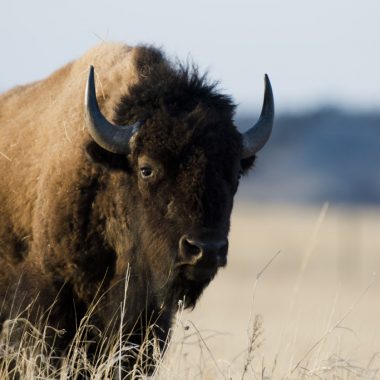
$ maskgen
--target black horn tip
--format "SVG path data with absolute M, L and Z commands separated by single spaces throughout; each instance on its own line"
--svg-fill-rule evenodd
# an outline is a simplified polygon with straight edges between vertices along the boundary
M 270 89 L 272 92 L 272 88 L 270 80 L 268 74 L 265 74 L 264 77 L 265 86 L 265 90 Z
M 91 65 L 89 69 L 88 77 L 86 85 L 85 96 L 85 101 L 86 107 L 88 107 L 90 103 L 95 101 L 96 104 L 96 92 L 94 74 L 94 66 Z
M 88 84 L 91 84 L 91 82 L 94 82 L 94 66 L 92 65 L 90 65 L 88 77 Z
M 266 115 L 266 117 L 270 117 L 273 118 L 274 116 L 275 109 L 274 105 L 273 92 L 270 80 L 268 75 L 266 73 L 264 76 L 265 86 L 264 93 L 264 97 L 262 111 L 262 116 Z

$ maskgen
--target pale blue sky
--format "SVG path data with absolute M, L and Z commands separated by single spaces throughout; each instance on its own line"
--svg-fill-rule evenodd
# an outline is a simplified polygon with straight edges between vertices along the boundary
M 316 1 L 300 0 L 194 0 L 190 1 L 158 0 L 60 0 L 0 0 L 0 31 L 1 61 L 0 89 L 5 90 L 15 85 L 42 78 L 60 66 L 78 56 L 101 40 L 122 41 L 132 44 L 144 42 L 162 46 L 170 54 L 185 59 L 189 56 L 203 68 L 209 70 L 211 78 L 220 80 L 222 88 L 233 96 L 240 107 L 239 112 L 250 111 L 257 112 L 261 105 L 264 72 L 269 73 L 274 88 L 277 108 L 281 111 L 312 109 L 320 105 L 332 104 L 348 108 L 380 110 L 380 0 L 320 0 Z

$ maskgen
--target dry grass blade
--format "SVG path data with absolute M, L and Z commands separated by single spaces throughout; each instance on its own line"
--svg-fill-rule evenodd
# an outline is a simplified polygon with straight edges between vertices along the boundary
M 372 281 L 369 284 L 359 296 L 346 312 L 332 327 L 311 346 L 297 363 L 289 373 L 292 374 L 299 368 L 301 364 L 319 344 L 325 340 L 331 333 L 341 326 L 344 320 L 348 317 L 358 304 L 374 283 L 376 278 L 374 273 Z
M 262 324 L 263 326 L 262 318 L 260 315 L 256 315 L 253 324 L 252 331 L 249 338 L 249 344 L 247 349 L 246 356 L 242 373 L 241 380 L 245 380 L 244 379 L 248 372 L 249 367 L 254 359 L 254 355 L 256 351 L 262 344 L 261 338 L 263 334 Z

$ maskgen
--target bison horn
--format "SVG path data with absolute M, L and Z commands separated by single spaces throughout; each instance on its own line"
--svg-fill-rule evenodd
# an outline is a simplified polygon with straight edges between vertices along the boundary
M 254 126 L 244 133 L 242 135 L 243 140 L 242 143 L 243 147 L 242 158 L 247 158 L 252 156 L 260 150 L 266 143 L 270 137 L 273 125 L 275 111 L 273 94 L 271 84 L 269 79 L 267 75 L 265 75 L 265 88 L 264 99 L 261 114 L 259 119 Z
M 86 124 L 90 134 L 96 143 L 108 151 L 113 153 L 126 154 L 129 152 L 129 143 L 132 136 L 138 129 L 139 123 L 131 125 L 121 126 L 112 124 L 105 118 L 101 112 L 96 98 L 96 94 L 94 76 L 94 66 L 90 67 L 89 75 L 86 87 L 85 100 L 85 114 Z

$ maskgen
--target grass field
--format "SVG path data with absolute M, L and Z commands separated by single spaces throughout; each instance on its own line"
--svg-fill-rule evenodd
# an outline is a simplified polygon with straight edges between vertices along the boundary
M 224 379 L 380 379 L 380 283 L 375 274 L 380 268 L 380 209 L 342 209 L 327 206 L 303 208 L 292 206 L 250 204 L 241 202 L 236 204 L 233 215 L 230 242 L 229 262 L 207 289 L 194 311 L 180 313 L 168 351 L 153 378 L 161 380 L 188 379 L 216 380 Z M 16 357 L 17 366 L 23 369 L 24 379 L 75 379 L 78 372 L 70 372 L 71 360 L 78 362 L 80 355 L 74 346 L 71 358 L 60 375 L 49 367 L 49 353 L 37 347 L 33 361 L 20 350 Z M 91 369 L 92 379 L 110 379 L 111 368 L 121 355 L 119 341 L 114 348 L 109 348 L 98 367 Z M 84 356 L 79 362 L 81 367 L 88 365 Z M 138 371 L 130 378 L 141 378 Z

